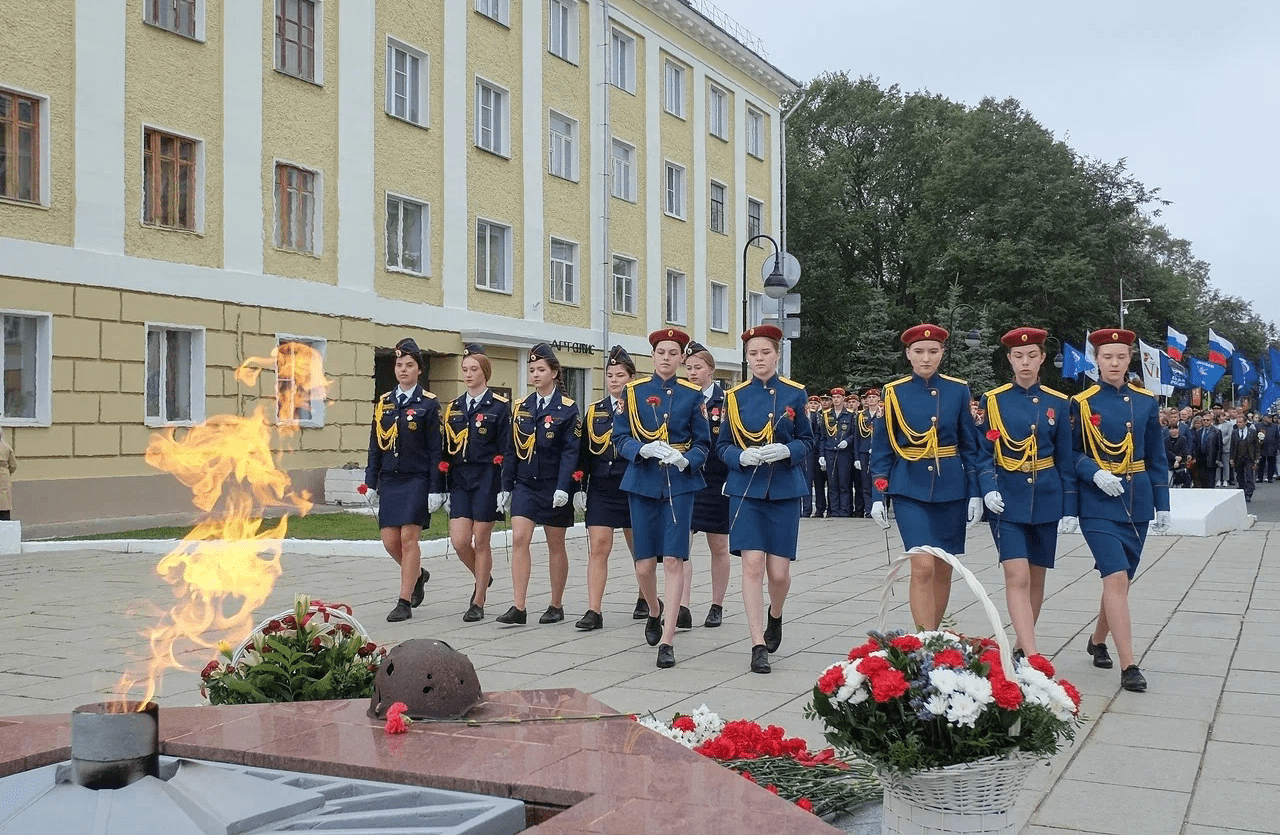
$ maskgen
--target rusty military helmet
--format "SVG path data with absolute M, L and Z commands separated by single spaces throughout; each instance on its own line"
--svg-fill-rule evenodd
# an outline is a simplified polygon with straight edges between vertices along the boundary
M 375 676 L 371 701 L 367 715 L 383 719 L 392 704 L 402 701 L 406 706 L 405 714 L 414 719 L 459 719 L 484 700 L 475 669 L 467 656 L 455 650 L 445 642 L 432 639 L 412 639 L 395 646 L 381 664 Z

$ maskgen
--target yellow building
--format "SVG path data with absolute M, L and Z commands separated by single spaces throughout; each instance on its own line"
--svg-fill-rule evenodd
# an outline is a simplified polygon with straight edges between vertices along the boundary
M 411 335 L 431 354 L 426 384 L 442 398 L 457 395 L 462 344 L 483 342 L 495 364 L 494 387 L 524 394 L 527 348 L 543 340 L 557 346 L 574 398 L 599 397 L 608 345 L 620 343 L 645 363 L 648 332 L 672 322 L 712 348 L 727 380 L 737 376 L 742 328 L 742 253 L 755 232 L 777 233 L 779 201 L 779 99 L 797 84 L 763 58 L 757 43 L 702 0 L 155 0 L 0 0 L 0 306 L 5 340 L 0 425 L 16 449 L 15 517 L 37 527 L 84 519 L 150 517 L 187 510 L 188 495 L 142 460 L 151 431 L 190 425 L 219 414 L 245 414 L 276 389 L 271 373 L 249 391 L 231 373 L 246 356 L 265 356 L 283 342 L 302 342 L 320 351 L 333 386 L 308 412 L 286 461 L 300 481 L 318 492 L 323 469 L 364 459 L 374 390 L 388 379 L 377 348 Z M 760 266 L 771 248 L 749 249 L 750 319 L 759 316 Z

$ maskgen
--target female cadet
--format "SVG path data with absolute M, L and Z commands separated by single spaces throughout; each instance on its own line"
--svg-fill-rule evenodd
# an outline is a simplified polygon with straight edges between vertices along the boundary
M 575 623 L 576 628 L 588 631 L 603 628 L 602 607 L 604 590 L 608 575 L 608 562 L 613 546 L 615 529 L 621 528 L 629 549 L 634 551 L 628 495 L 620 488 L 629 462 L 618 455 L 612 440 L 614 415 L 620 410 L 622 390 L 636 375 L 635 363 L 621 346 L 614 346 L 610 351 L 605 370 L 606 397 L 588 406 L 583 422 L 583 436 L 579 454 L 579 465 L 584 477 L 574 497 L 575 509 L 585 514 L 589 548 L 587 573 L 588 593 L 588 611 Z
M 1047 331 L 1025 327 L 1009 331 L 1001 338 L 1014 374 L 1013 382 L 985 392 L 981 407 L 985 420 L 979 424 L 979 481 L 1006 584 L 1006 602 L 1017 640 L 1017 648 L 1026 655 L 1036 655 L 1035 627 L 1043 600 L 1046 571 L 1054 566 L 1059 521 L 1078 515 L 1069 418 L 1069 397 L 1039 383 Z M 1064 529 L 1071 529 L 1072 523 L 1064 522 Z
M 535 389 L 515 410 L 512 419 L 512 440 L 515 454 L 503 460 L 503 505 L 510 501 L 513 539 L 512 570 L 514 605 L 496 619 L 498 623 L 522 625 L 527 622 L 526 599 L 531 570 L 530 544 L 535 526 L 542 524 L 548 547 L 551 601 L 538 623 L 547 624 L 563 620 L 563 596 L 568 574 L 568 558 L 565 543 L 566 530 L 574 524 L 570 495 L 573 490 L 581 436 L 580 413 L 574 401 L 564 396 L 561 366 L 553 350 L 543 342 L 530 349 L 528 368 L 530 385 Z
M 724 601 L 730 574 L 728 539 L 729 527 L 729 500 L 723 489 L 729 470 L 717 454 L 711 454 L 702 470 L 707 486 L 695 494 L 691 529 L 693 533 L 704 532 L 710 553 L 711 589 L 712 602 L 704 622 L 704 627 L 719 627 L 722 622 Z M 714 380 L 715 360 L 703 344 L 691 341 L 685 349 L 685 366 L 688 380 L 701 389 L 709 426 L 711 448 L 715 449 L 724 420 L 725 392 Z M 693 626 L 689 608 L 693 571 L 687 571 L 681 605 L 677 620 L 677 627 L 687 629 Z
M 493 583 L 491 535 L 499 514 L 497 498 L 501 485 L 502 463 L 511 453 L 511 411 L 508 399 L 488 389 L 492 366 L 481 345 L 472 343 L 464 346 L 461 372 L 466 391 L 444 407 L 442 422 L 444 456 L 448 466 L 446 476 L 451 488 L 448 499 L 450 540 L 459 558 L 473 575 L 475 584 L 469 607 L 463 617 L 465 623 L 483 620 L 487 589 Z
M 728 430 L 720 433 L 716 451 L 729 468 L 726 490 L 730 498 L 730 550 L 742 558 L 742 594 L 752 645 L 750 668 L 755 673 L 771 673 L 768 654 L 777 650 L 782 640 L 782 610 L 791 583 L 790 562 L 796 558 L 801 501 L 806 488 L 802 465 L 815 440 L 810 422 L 805 416 L 806 398 L 803 386 L 776 375 L 782 331 L 775 326 L 757 326 L 742 333 L 752 379 L 730 389 L 726 394 Z M 767 573 L 769 596 L 768 622 L 765 626 L 762 585 Z
M 872 484 L 872 518 L 886 530 L 890 525 L 883 500 L 891 495 L 904 548 L 911 557 L 910 608 L 915 625 L 926 630 L 937 629 L 947 608 L 952 576 L 951 567 L 919 548 L 931 545 L 955 555 L 964 553 L 966 524 L 971 528 L 983 515 L 977 476 L 977 431 L 970 409 L 970 394 L 967 382 L 938 373 L 949 332 L 935 324 L 923 324 L 907 329 L 901 336 L 913 373 L 884 386 L 884 410 L 873 429 Z
M 1118 328 L 1095 331 L 1088 338 L 1095 347 L 1100 381 L 1071 399 L 1074 467 L 1078 481 L 1080 530 L 1093 555 L 1103 584 L 1099 618 L 1086 647 L 1096 667 L 1109 668 L 1113 665 L 1105 643 L 1109 632 L 1114 637 L 1122 669 L 1121 687 L 1138 692 L 1146 690 L 1146 680 L 1134 662 L 1128 591 L 1138 565 L 1150 521 L 1154 532 L 1161 533 L 1168 529 L 1170 516 L 1167 466 L 1155 395 L 1127 379 L 1135 333 Z
M 663 605 L 657 597 L 657 562 L 663 562 L 666 598 L 675 602 L 681 597 L 690 549 L 693 495 L 706 485 L 701 471 L 709 453 L 709 431 L 698 387 L 675 376 L 689 336 L 676 328 L 665 328 L 649 334 L 655 374 L 629 383 L 624 391 L 623 408 L 614 415 L 614 442 L 620 455 L 631 462 L 620 485 L 628 494 L 634 533 L 634 555 L 637 580 L 650 609 L 645 626 L 646 643 L 658 646 L 657 667 L 666 669 L 675 665 L 673 643 L 677 619 L 661 620 Z
M 429 526 L 431 513 L 439 509 L 445 500 L 441 467 L 442 454 L 439 405 L 434 395 L 417 384 L 422 371 L 422 354 L 412 338 L 400 340 L 394 350 L 394 372 L 399 386 L 378 399 L 373 417 L 364 483 L 379 494 L 379 522 L 383 546 L 401 568 L 401 584 L 397 604 L 387 617 L 388 622 L 406 621 L 424 598 L 424 587 L 431 574 L 421 566 L 420 535 L 423 527 Z

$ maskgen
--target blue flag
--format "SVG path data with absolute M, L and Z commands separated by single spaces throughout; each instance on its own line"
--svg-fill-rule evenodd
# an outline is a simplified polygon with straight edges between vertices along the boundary
M 1064 362 L 1062 372 L 1062 376 L 1066 379 L 1074 378 L 1085 372 L 1090 367 L 1085 354 L 1068 343 L 1063 343 Z
M 1189 376 L 1191 385 L 1209 392 L 1215 387 L 1225 373 L 1225 368 L 1214 363 L 1186 355 L 1190 372 Z
M 1166 354 L 1161 353 L 1161 378 L 1165 385 L 1177 389 L 1185 389 L 1190 387 L 1187 369 L 1184 365 Z
M 1265 357 L 1258 362 L 1258 378 L 1259 396 L 1258 407 L 1261 412 L 1267 412 L 1280 397 L 1280 387 L 1270 377 L 1267 370 L 1268 364 Z
M 1237 351 L 1231 358 L 1231 371 L 1234 389 L 1238 396 L 1251 390 L 1258 380 L 1258 374 L 1253 364 Z

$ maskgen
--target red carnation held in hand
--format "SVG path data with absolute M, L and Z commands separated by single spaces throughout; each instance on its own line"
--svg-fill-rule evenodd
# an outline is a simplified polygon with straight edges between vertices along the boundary
M 441 461 L 438 466 L 439 471 L 443 473 L 447 473 L 450 465 L 447 461 Z
M 995 429 L 991 429 L 986 432 L 986 438 L 991 441 L 997 441 L 1000 437 L 1000 432 Z
M 1092 414 L 1089 419 L 1090 423 L 1096 427 L 1101 425 L 1102 419 L 1100 415 L 1096 414 Z
M 494 456 L 493 461 L 494 465 L 501 465 L 504 459 L 503 455 L 499 454 Z
M 655 395 L 651 395 L 645 400 L 648 404 L 655 407 L 661 404 L 661 399 Z
M 888 480 L 884 478 L 879 478 L 875 480 L 875 486 L 876 490 L 883 492 L 887 491 L 889 484 Z
M 366 495 L 369 489 L 367 484 L 362 483 L 356 488 L 358 493 L 361 495 Z

